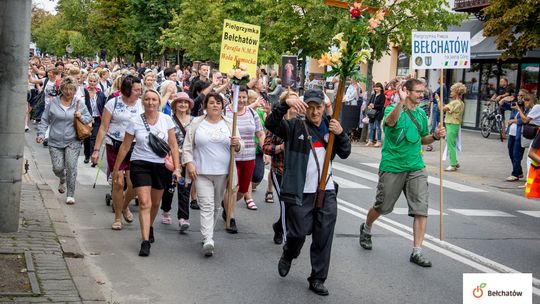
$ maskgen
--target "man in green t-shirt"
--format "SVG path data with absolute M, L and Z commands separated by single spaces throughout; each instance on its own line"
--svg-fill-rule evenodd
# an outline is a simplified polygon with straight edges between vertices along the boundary
M 445 129 L 440 125 L 436 128 L 434 133 L 430 134 L 428 126 L 428 120 L 425 112 L 419 106 L 424 94 L 425 86 L 419 79 L 408 79 L 399 90 L 400 102 L 385 108 L 384 125 L 385 140 L 383 145 L 375 205 L 369 210 L 366 221 L 360 227 L 360 243 L 361 247 L 368 250 L 372 250 L 371 228 L 376 219 L 381 215 L 389 214 L 393 209 L 395 204 L 402 192 L 405 194 L 409 208 L 408 215 L 414 217 L 413 228 L 413 251 L 410 257 L 411 262 L 424 267 L 431 267 L 431 262 L 422 254 L 421 247 L 424 237 L 426 228 L 428 211 L 428 199 L 427 176 L 422 155 L 422 145 L 430 144 L 446 135 Z

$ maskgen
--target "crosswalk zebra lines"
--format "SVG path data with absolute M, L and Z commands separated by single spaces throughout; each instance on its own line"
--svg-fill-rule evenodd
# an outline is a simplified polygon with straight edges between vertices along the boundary
M 458 183 L 446 180 L 444 180 L 443 183 L 443 187 L 446 188 L 461 192 L 466 192 L 483 193 L 488 192 L 485 190 Z M 436 177 L 430 176 L 428 176 L 428 183 L 438 186 L 440 186 L 440 179 Z M 363 163 L 361 164 L 370 167 L 379 169 L 379 163 Z
M 336 162 L 333 162 L 333 176 L 335 181 L 344 189 L 374 189 L 378 180 L 378 175 L 364 170 Z M 109 186 L 106 174 L 106 164 L 104 164 L 98 175 L 98 167 L 92 167 L 88 164 L 83 164 L 84 157 L 80 156 L 78 162 L 78 175 L 77 180 L 81 185 L 92 186 L 95 180 L 97 186 Z M 498 210 L 478 209 L 461 209 L 451 208 L 445 210 L 444 215 L 461 215 L 471 217 L 490 217 L 513 218 L 517 215 Z M 486 192 L 486 191 L 472 187 L 455 183 L 444 181 L 443 187 L 462 192 Z M 528 210 L 517 210 L 514 212 L 536 218 L 540 218 L 540 211 Z M 395 207 L 392 214 L 401 215 L 408 215 L 408 208 L 404 207 Z M 430 207 L 427 214 L 431 216 L 439 215 L 439 210 Z M 335 174 L 345 173 L 357 177 L 356 179 L 349 179 Z M 378 168 L 378 164 L 374 163 L 361 163 L 369 167 Z M 359 182 L 359 178 L 373 183 L 371 185 L 366 185 Z M 265 169 L 264 180 L 267 180 L 269 170 Z M 434 178 L 438 183 L 438 179 Z
M 358 168 L 334 161 L 332 165 L 333 179 L 339 184 L 341 188 L 350 189 L 374 189 L 379 178 L 377 174 Z M 462 184 L 445 180 L 442 187 L 460 192 L 477 193 L 483 193 L 488 192 L 485 190 Z M 428 176 L 428 183 L 438 186 L 440 185 L 440 181 L 437 177 Z M 357 177 L 354 180 L 348 179 L 341 176 L 341 172 L 350 175 Z M 377 163 L 360 163 L 369 167 L 378 168 L 379 164 Z M 366 184 L 359 182 L 362 180 L 366 180 L 373 183 L 371 184 Z M 266 179 L 267 172 L 266 171 L 265 177 Z
M 516 215 L 506 212 L 498 210 L 488 209 L 461 209 L 449 208 L 449 209 L 444 210 L 448 212 L 443 212 L 443 215 L 455 215 L 457 214 L 470 217 L 500 217 L 515 218 Z M 540 211 L 522 210 L 516 210 L 515 212 L 537 218 L 540 218 Z M 402 215 L 408 215 L 408 208 L 404 207 L 395 207 L 391 214 Z M 441 213 L 438 209 L 428 208 L 428 215 L 433 216 L 437 216 Z

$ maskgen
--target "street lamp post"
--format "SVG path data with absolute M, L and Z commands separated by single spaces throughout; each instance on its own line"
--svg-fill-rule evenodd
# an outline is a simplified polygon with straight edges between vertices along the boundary
M 17 232 L 19 225 L 19 216 L 23 161 L 24 139 L 23 122 L 26 105 L 25 101 L 27 89 L 28 57 L 24 55 L 29 53 L 31 9 L 32 5 L 31 0 L 6 0 L 0 2 L 0 20 L 2 31 L 0 31 L 0 81 L 0 143 L 0 199 L 0 232 Z

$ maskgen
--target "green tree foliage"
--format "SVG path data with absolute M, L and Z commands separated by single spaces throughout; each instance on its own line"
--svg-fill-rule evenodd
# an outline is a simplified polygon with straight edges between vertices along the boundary
M 65 43 L 71 43 L 75 54 L 87 55 L 105 48 L 109 57 L 124 57 L 143 53 L 148 57 L 154 58 L 163 53 L 181 50 L 193 60 L 209 60 L 217 62 L 219 57 L 223 20 L 227 18 L 261 26 L 261 42 L 259 50 L 259 63 L 279 62 L 282 54 L 298 54 L 302 57 L 318 57 L 330 47 L 331 38 L 347 26 L 348 11 L 325 6 L 322 0 L 144 0 L 59 0 L 57 16 L 38 15 L 34 18 L 32 32 L 40 48 L 62 56 L 65 52 Z M 449 25 L 458 23 L 461 17 L 446 10 L 447 0 L 401 0 L 394 2 L 383 0 L 364 0 L 366 4 L 373 6 L 389 5 L 390 13 L 370 40 L 375 52 L 374 57 L 378 59 L 388 50 L 389 41 L 407 52 L 410 45 L 411 30 L 444 30 Z
M 298 54 L 302 57 L 308 56 L 313 57 L 317 57 L 329 47 L 330 40 L 337 32 L 337 27 L 340 21 L 349 13 L 344 10 L 335 10 L 325 5 L 319 0 L 260 0 L 261 5 L 265 8 L 262 13 L 262 33 L 261 42 L 262 42 L 260 54 L 261 62 L 266 63 L 280 62 L 281 55 L 286 53 L 291 54 Z
M 319 0 L 265 0 L 243 1 L 239 0 L 219 1 L 210 1 L 184 0 L 181 5 L 180 12 L 174 14 L 168 29 L 164 30 L 160 43 L 163 48 L 181 48 L 186 50 L 186 55 L 194 59 L 218 61 L 219 57 L 223 20 L 229 19 L 261 26 L 261 43 L 259 49 L 259 63 L 265 63 L 279 62 L 282 54 L 300 54 L 304 56 L 312 56 L 321 54 L 328 46 L 329 40 L 333 35 L 335 27 L 341 17 L 345 16 L 346 12 L 334 12 Z
M 536 0 L 490 0 L 490 5 L 484 9 L 484 13 L 487 18 L 484 28 L 484 34 L 488 36 L 497 36 L 496 41 L 498 49 L 503 50 L 502 59 L 515 58 L 520 58 L 524 56 L 527 51 L 540 46 L 540 29 L 538 26 L 540 23 L 540 1 Z
M 129 38 L 129 32 L 126 20 L 130 16 L 129 7 L 129 0 L 94 0 L 92 7 L 92 12 L 88 17 L 92 29 L 94 45 L 99 49 L 107 49 L 107 53 L 109 57 L 122 57 L 128 54 L 132 54 L 133 45 Z
M 32 37 L 35 41 L 37 45 L 44 53 L 51 53 L 62 56 L 66 54 L 65 48 L 69 44 L 73 49 L 72 56 L 78 56 L 82 57 L 93 56 L 95 53 L 95 48 L 89 35 L 89 26 L 87 21 L 87 17 L 91 11 L 91 0 L 60 0 L 58 3 L 58 13 L 53 15 L 41 9 L 34 7 L 32 11 Z
M 161 33 L 160 29 L 164 29 L 168 27 L 168 23 L 172 20 L 172 12 L 180 7 L 181 0 L 170 0 L 166 1 L 160 0 L 130 0 L 128 9 L 129 13 L 126 19 L 126 25 L 128 28 L 129 39 L 132 43 L 134 54 L 142 53 L 147 54 L 153 58 L 157 57 L 161 52 L 161 47 L 159 43 Z
M 396 0 L 392 1 L 382 0 L 367 0 L 362 2 L 365 5 L 377 8 L 384 8 L 388 11 L 385 17 L 376 29 L 374 33 L 368 34 L 369 40 L 369 44 L 373 50 L 372 55 L 372 59 L 368 62 L 367 81 L 367 92 L 371 91 L 373 61 L 381 59 L 385 53 L 390 52 L 390 45 L 396 46 L 402 51 L 406 53 L 410 53 L 411 38 L 413 31 L 446 31 L 449 26 L 458 24 L 467 17 L 465 14 L 452 13 L 449 9 L 447 0 Z M 345 31 L 350 31 L 351 22 L 346 22 L 342 29 Z M 326 39 L 330 40 L 333 36 L 330 36 Z
M 160 41 L 163 50 L 172 49 L 184 49 L 187 56 L 193 59 L 200 60 L 208 60 L 218 62 L 219 58 L 223 21 L 226 15 L 224 9 L 223 0 L 183 0 L 178 12 L 173 12 L 171 21 L 168 28 L 162 30 L 162 35 Z

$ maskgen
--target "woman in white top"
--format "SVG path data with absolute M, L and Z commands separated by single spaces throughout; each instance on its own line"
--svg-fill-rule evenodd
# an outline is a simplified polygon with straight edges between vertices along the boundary
M 155 220 L 166 183 L 167 175 L 172 173 L 165 166 L 165 158 L 156 154 L 149 144 L 150 132 L 167 142 L 170 147 L 175 170 L 172 174 L 178 179 L 181 175 L 179 157 L 179 152 L 175 134 L 175 126 L 171 117 L 160 112 L 160 96 L 158 92 L 152 89 L 147 89 L 143 96 L 144 113 L 139 115 L 130 121 L 125 133 L 124 138 L 114 165 L 113 178 L 116 183 L 123 183 L 124 176 L 120 170 L 121 163 L 129 152 L 132 143 L 136 139 L 131 158 L 131 166 L 130 177 L 139 200 L 139 214 L 140 228 L 143 241 L 140 248 L 139 256 L 148 256 L 150 252 L 150 243 L 154 242 L 154 238 L 152 224 Z
M 120 96 L 110 99 L 106 104 L 105 109 L 102 114 L 101 125 L 97 135 L 96 140 L 91 158 L 92 164 L 97 164 L 101 145 L 105 139 L 108 169 L 111 171 L 115 163 L 120 146 L 124 139 L 124 134 L 127 127 L 131 121 L 143 113 L 144 109 L 139 98 L 142 90 L 142 85 L 140 79 L 134 76 L 128 75 L 123 80 L 121 86 L 121 92 Z M 121 174 L 124 175 L 127 185 L 125 192 L 123 178 L 119 184 L 115 178 L 113 183 L 112 194 L 113 204 L 115 212 L 115 219 L 112 225 L 113 230 L 122 230 L 122 215 L 129 224 L 133 221 L 133 216 L 128 207 L 129 203 L 135 196 L 129 175 L 130 165 L 130 156 L 129 153 L 120 166 Z
M 222 115 L 223 99 L 217 92 L 208 93 L 203 102 L 203 106 L 207 114 L 194 119 L 187 133 L 182 150 L 182 163 L 186 166 L 188 179 L 193 180 L 197 189 L 197 196 L 200 209 L 200 222 L 203 239 L 203 247 L 202 251 L 205 256 L 212 256 L 214 249 L 213 233 L 214 227 L 214 215 L 223 199 L 228 175 L 230 152 L 232 146 L 236 152 L 241 151 L 243 144 L 238 131 L 232 137 L 232 120 Z M 229 178 L 236 184 L 236 168 L 233 167 L 234 176 Z

